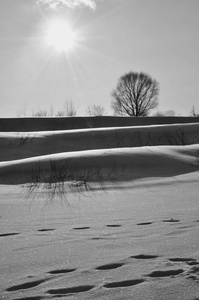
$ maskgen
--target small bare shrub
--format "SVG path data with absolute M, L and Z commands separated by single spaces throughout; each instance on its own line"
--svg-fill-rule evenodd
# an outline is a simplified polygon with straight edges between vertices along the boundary
M 71 116 L 71 117 L 76 115 L 76 113 L 77 113 L 75 108 L 72 102 L 73 101 L 66 101 L 62 110 L 59 110 L 56 115 L 57 116 L 62 117 L 67 116 Z
M 192 106 L 190 113 L 191 116 L 195 117 L 199 117 L 199 112 L 197 112 L 195 106 Z
M 97 164 L 91 167 L 80 167 L 77 163 L 70 164 L 66 162 L 63 163 L 58 161 L 50 160 L 46 166 L 43 168 L 39 162 L 37 166 L 29 175 L 28 197 L 35 196 L 39 191 L 46 195 L 51 199 L 55 197 L 63 198 L 67 198 L 67 194 L 71 192 L 77 192 L 92 191 L 92 183 L 97 182 L 104 190 L 104 182 L 108 180 L 109 182 L 113 182 L 117 181 L 118 169 L 115 162 L 114 162 L 112 167 L 102 171 L 102 168 Z M 124 172 L 124 166 L 123 169 L 119 171 Z
M 104 107 L 103 107 L 100 105 L 94 105 L 92 106 L 88 106 L 87 111 L 86 109 L 86 114 L 88 114 L 90 116 L 101 116 L 105 115 L 105 111 Z

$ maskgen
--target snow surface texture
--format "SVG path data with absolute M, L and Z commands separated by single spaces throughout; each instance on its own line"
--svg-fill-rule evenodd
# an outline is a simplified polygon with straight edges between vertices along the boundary
M 0 274 L 0 299 L 86 299 L 134 299 L 138 300 L 149 299 L 171 299 L 194 300 L 199 299 L 199 241 L 198 237 L 199 221 L 198 195 L 199 189 L 199 123 L 156 125 L 68 130 L 49 132 L 0 132 L 0 139 Z

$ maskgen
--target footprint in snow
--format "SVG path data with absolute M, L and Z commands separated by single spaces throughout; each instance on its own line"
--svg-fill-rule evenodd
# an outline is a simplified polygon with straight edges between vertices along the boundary
M 169 277 L 178 275 L 184 272 L 184 270 L 182 269 L 174 269 L 176 270 L 170 269 L 172 270 L 160 270 L 154 271 L 148 274 L 147 276 L 152 277 L 156 277 L 154 278 L 161 277 Z
M 74 230 L 83 230 L 90 229 L 90 227 L 86 226 L 84 227 L 76 227 L 72 229 Z
M 169 258 L 168 260 L 172 262 L 182 262 L 193 263 L 197 262 L 197 260 L 192 258 L 182 258 L 179 257 L 175 258 Z
M 141 254 L 133 256 L 129 257 L 131 258 L 138 259 L 154 259 L 158 257 L 157 255 L 152 255 Z
M 47 281 L 48 280 L 44 280 L 44 279 L 42 280 L 38 280 L 30 282 L 26 282 L 19 285 L 16 285 L 8 288 L 5 290 L 9 292 L 16 291 L 21 291 L 19 290 L 29 289 L 37 286 Z
M 58 270 L 54 270 L 47 272 L 50 274 L 64 274 L 73 272 L 77 269 L 56 269 Z
M 118 268 L 123 266 L 125 264 L 123 263 L 110 263 L 112 264 L 108 264 L 96 267 L 95 269 L 98 270 L 109 270 Z
M 137 223 L 136 225 L 140 226 L 144 226 L 153 224 L 153 222 L 143 222 L 141 223 Z
M 117 227 L 121 227 L 123 225 L 117 224 L 109 224 L 105 226 L 108 227 L 114 227 L 112 228 Z
M 30 297 L 16 298 L 12 299 L 15 300 L 40 300 L 45 299 L 45 297 L 39 296 L 30 296 Z
M 179 222 L 181 221 L 176 219 L 170 218 L 172 219 L 168 219 L 162 220 L 162 222 L 175 223 Z
M 5 234 L 0 234 L 0 237 L 4 237 L 16 235 L 19 235 L 21 233 L 3 233 Z
M 84 286 L 77 286 L 68 288 L 64 288 L 52 289 L 48 290 L 47 293 L 53 295 L 60 295 L 60 296 L 62 295 L 73 294 L 85 292 L 89 291 L 95 287 L 96 286 L 90 285 L 86 285 Z
M 112 282 L 104 284 L 103 287 L 108 288 L 116 288 L 129 287 L 134 286 L 138 284 L 142 283 L 146 280 L 142 279 L 134 279 L 130 280 L 127 280 L 115 282 Z
M 37 231 L 42 232 L 54 231 L 56 229 L 51 228 L 53 229 L 50 228 L 48 229 L 40 229 Z

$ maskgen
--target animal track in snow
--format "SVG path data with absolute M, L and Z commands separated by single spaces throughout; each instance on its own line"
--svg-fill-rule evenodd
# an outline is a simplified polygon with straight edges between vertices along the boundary
M 169 258 L 169 261 L 174 262 L 197 262 L 196 259 L 190 258 Z
M 141 223 L 137 223 L 136 225 L 140 226 L 144 226 L 153 224 L 153 222 L 143 222 Z
M 95 268 L 97 270 L 109 270 L 118 268 L 123 266 L 125 264 L 123 263 L 110 263 L 112 264 L 108 264 L 100 266 Z
M 199 275 L 199 266 L 192 266 L 189 271 L 189 273 L 194 274 L 195 274 Z
M 197 261 L 190 261 L 186 263 L 191 266 L 198 265 L 199 265 L 199 262 Z
M 85 230 L 91 228 L 87 226 L 83 227 L 76 227 L 72 229 L 74 230 Z
M 19 235 L 21 233 L 3 233 L 5 234 L 0 234 L 0 237 L 4 237 L 16 235 Z
M 184 270 L 182 269 L 174 269 L 176 270 L 170 269 L 172 270 L 162 270 L 154 271 L 148 274 L 147 276 L 152 277 L 162 277 L 173 276 L 178 275 L 184 272 Z
M 171 223 L 176 223 L 181 221 L 176 219 L 170 218 L 172 219 L 168 219 L 162 220 L 162 222 Z
M 6 289 L 6 291 L 12 292 L 10 291 L 17 291 L 21 290 L 28 289 L 35 287 L 45 282 L 47 280 L 35 280 L 37 281 L 28 282 L 18 285 L 13 286 Z
M 146 280 L 142 279 L 133 279 L 131 280 L 127 280 L 115 282 L 107 283 L 103 285 L 103 287 L 108 288 L 113 288 L 128 287 L 136 285 L 144 282 Z
M 53 229 L 40 229 L 37 231 L 42 232 L 54 231 L 56 229 L 51 228 Z
M 86 285 L 84 286 L 77 286 L 68 288 L 64 288 L 52 289 L 48 290 L 47 293 L 53 295 L 65 295 L 69 294 L 85 292 L 90 290 L 94 288 L 96 286 L 90 285 Z
M 30 297 L 16 298 L 12 299 L 15 300 L 41 300 L 45 298 L 46 297 L 38 296 L 30 296 Z
M 105 226 L 108 227 L 114 227 L 112 228 L 117 227 L 121 227 L 123 225 L 117 224 L 109 224 Z
M 158 257 L 157 255 L 152 255 L 141 254 L 133 256 L 129 257 L 131 258 L 138 259 L 154 259 Z
M 188 279 L 191 279 L 196 281 L 199 282 L 199 266 L 195 265 L 191 267 L 190 268 L 186 273 Z
M 77 269 L 56 269 L 58 270 L 54 270 L 47 272 L 50 274 L 64 274 L 73 272 Z

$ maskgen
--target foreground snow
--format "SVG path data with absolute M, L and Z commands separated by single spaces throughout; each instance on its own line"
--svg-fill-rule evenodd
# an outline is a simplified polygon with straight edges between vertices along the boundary
M 1 209 L 0 261 L 1 267 L 1 287 L 0 291 L 1 299 L 61 299 L 82 299 L 86 300 L 95 299 L 134 299 L 138 300 L 149 299 L 173 299 L 190 300 L 197 299 L 199 295 L 199 277 L 198 273 L 199 257 L 199 242 L 198 238 L 199 220 L 199 208 L 198 203 L 199 181 L 197 173 L 178 176 L 169 181 L 152 183 L 111 191 L 86 192 L 82 194 L 68 195 L 66 202 L 45 200 L 39 192 L 33 201 L 22 196 L 23 191 L 19 187 L 9 186 L 2 186 L 0 203 Z
M 12 300 L 64 299 L 103 300 L 134 299 L 139 300 L 148 299 L 155 300 L 166 299 L 199 300 L 199 242 L 198 238 L 199 218 L 198 194 L 199 190 L 199 123 L 120 128 L 111 128 L 29 133 L 0 133 L 1 148 L 0 177 L 0 299 Z

